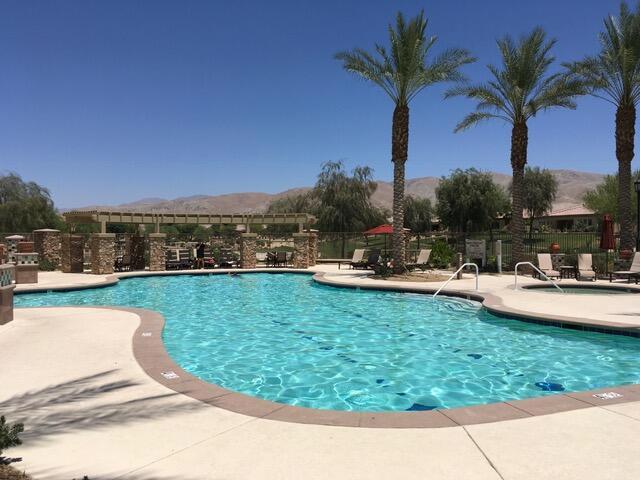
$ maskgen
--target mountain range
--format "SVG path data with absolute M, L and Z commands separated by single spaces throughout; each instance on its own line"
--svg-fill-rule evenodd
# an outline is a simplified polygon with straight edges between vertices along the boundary
M 264 211 L 272 201 L 290 195 L 301 193 L 310 189 L 310 187 L 300 187 L 273 194 L 258 192 L 247 192 L 218 195 L 197 195 L 172 199 L 154 198 L 146 198 L 124 204 L 114 205 L 89 206 L 76 209 L 83 210 L 148 211 L 162 213 L 180 212 L 185 213 L 227 213 L 231 214 L 250 213 L 258 213 Z M 551 170 L 558 182 L 558 189 L 554 208 L 558 209 L 581 204 L 583 195 L 603 181 L 604 174 L 567 170 Z M 435 200 L 435 191 L 440 181 L 440 177 L 423 177 L 406 180 L 406 193 L 418 197 L 426 197 Z M 379 206 L 391 209 L 393 187 L 391 182 L 378 181 L 378 187 L 373 196 L 373 202 Z M 489 171 L 496 183 L 506 188 L 511 180 L 509 175 Z

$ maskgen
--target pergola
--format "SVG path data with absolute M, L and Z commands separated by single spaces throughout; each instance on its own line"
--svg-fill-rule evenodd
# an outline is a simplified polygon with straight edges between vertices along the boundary
M 161 225 L 245 225 L 244 232 L 240 234 L 240 255 L 242 268 L 254 268 L 256 264 L 256 248 L 257 234 L 250 231 L 251 225 L 298 225 L 298 233 L 294 233 L 294 268 L 305 268 L 314 265 L 317 252 L 317 236 L 307 229 L 316 222 L 315 216 L 304 213 L 278 214 L 230 214 L 186 213 L 130 212 L 107 210 L 77 210 L 63 213 L 66 224 L 101 224 L 101 233 L 91 234 L 91 272 L 97 274 L 112 274 L 115 256 L 114 245 L 115 234 L 107 234 L 107 223 L 146 225 L 154 225 L 155 233 L 148 234 L 149 254 L 149 271 L 165 271 L 165 247 L 166 235 L 160 232 Z M 64 235 L 62 241 L 63 271 L 82 271 L 82 262 L 83 240 L 73 235 Z
M 70 211 L 63 214 L 66 224 L 78 224 L 97 223 L 101 225 L 101 233 L 106 233 L 106 224 L 111 223 L 147 225 L 155 225 L 155 233 L 160 233 L 160 225 L 167 225 L 184 224 L 195 225 L 246 225 L 246 233 L 250 233 L 250 225 L 298 225 L 299 232 L 303 232 L 305 227 L 309 227 L 316 222 L 315 216 L 304 213 L 278 214 L 218 214 L 196 213 L 167 213 L 145 212 L 125 212 L 109 210 L 93 211 Z

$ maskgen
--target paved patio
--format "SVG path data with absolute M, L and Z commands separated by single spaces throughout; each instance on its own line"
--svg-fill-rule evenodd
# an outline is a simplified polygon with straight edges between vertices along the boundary
M 131 339 L 141 319 L 134 313 L 92 308 L 43 308 L 17 310 L 14 321 L 0 328 L 3 380 L 0 385 L 0 411 L 12 421 L 25 420 L 24 445 L 7 451 L 11 455 L 25 458 L 18 466 L 40 479 L 73 479 L 86 475 L 93 479 L 327 479 L 427 478 L 432 479 L 610 479 L 633 478 L 640 475 L 640 402 L 596 406 L 542 416 L 476 425 L 426 429 L 375 429 L 296 424 L 241 415 L 180 395 L 149 378 L 134 358 Z M 581 296 L 562 296 L 540 292 L 512 291 L 513 277 L 482 276 L 479 289 L 500 298 L 503 304 L 547 314 L 568 314 L 605 322 L 640 324 L 640 297 L 613 296 L 588 302 Z M 108 277 L 41 272 L 41 287 L 74 286 L 106 281 Z M 370 283 L 362 274 L 323 266 L 315 268 L 336 281 Z M 452 283 L 457 290 L 473 290 L 474 281 L 471 277 Z M 437 288 L 437 284 L 411 284 L 415 288 Z

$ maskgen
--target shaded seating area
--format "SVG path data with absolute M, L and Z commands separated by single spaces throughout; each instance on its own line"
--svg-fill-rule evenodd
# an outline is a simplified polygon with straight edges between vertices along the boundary
M 609 277 L 610 283 L 616 278 L 626 278 L 628 283 L 630 283 L 632 278 L 634 278 L 637 285 L 640 277 L 640 252 L 635 252 L 634 256 L 629 270 L 622 270 L 610 272 Z
M 271 252 L 266 252 L 266 266 L 275 268 L 276 267 L 287 267 L 288 263 L 293 258 L 288 256 L 290 252 L 282 251 L 275 251 Z

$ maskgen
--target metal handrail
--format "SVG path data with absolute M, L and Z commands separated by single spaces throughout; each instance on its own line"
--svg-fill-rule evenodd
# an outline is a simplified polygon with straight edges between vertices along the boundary
M 514 290 L 518 290 L 517 282 L 518 274 L 518 267 L 521 265 L 529 265 L 549 281 L 562 293 L 565 291 L 555 282 L 551 279 L 543 272 L 531 262 L 518 262 L 515 266 L 515 271 Z
M 474 266 L 476 274 L 476 285 L 475 290 L 477 291 L 479 288 L 478 280 L 479 276 L 479 269 L 476 263 L 469 262 L 465 263 L 455 271 L 443 285 L 433 294 L 432 298 L 435 298 L 439 294 L 442 289 L 446 287 L 453 278 L 463 269 L 468 266 Z

